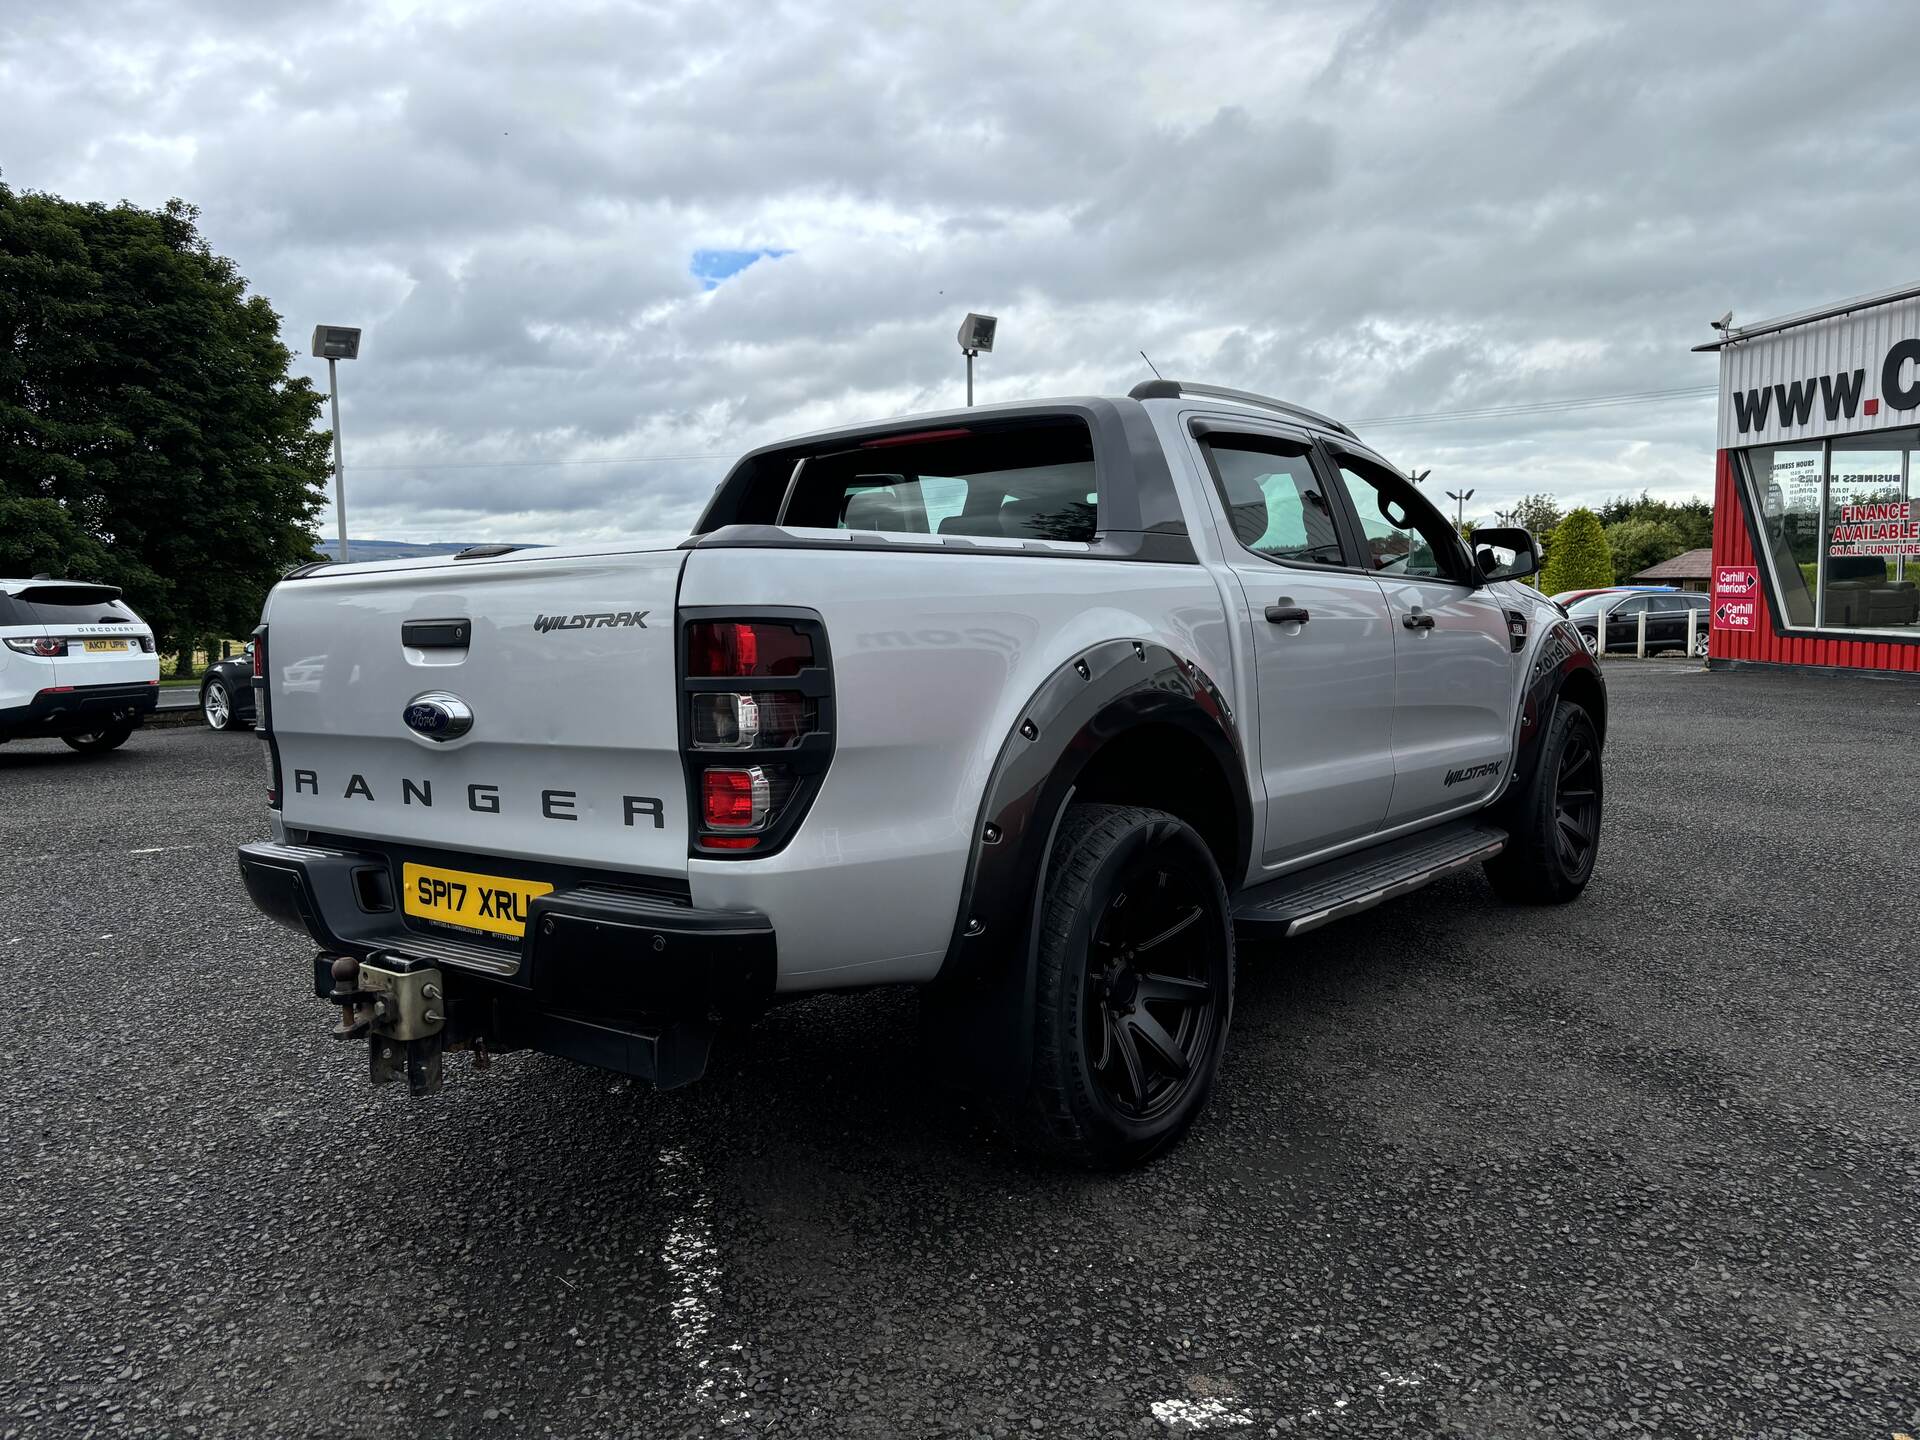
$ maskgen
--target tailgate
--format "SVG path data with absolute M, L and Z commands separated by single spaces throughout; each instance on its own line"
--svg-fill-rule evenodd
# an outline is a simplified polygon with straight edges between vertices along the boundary
M 683 551 L 667 550 L 568 556 L 535 552 L 494 560 L 319 573 L 277 586 L 266 611 L 270 722 L 281 765 L 283 820 L 296 829 L 403 842 L 459 855 L 488 853 L 672 876 L 687 869 L 686 792 L 679 748 L 674 614 Z M 465 709 L 471 726 L 453 739 L 430 738 L 436 722 Z

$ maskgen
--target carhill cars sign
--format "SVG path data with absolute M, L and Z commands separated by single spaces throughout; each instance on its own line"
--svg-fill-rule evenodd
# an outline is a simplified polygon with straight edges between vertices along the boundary
M 1715 570 L 1711 624 L 1714 629 L 1749 631 L 1757 629 L 1757 595 L 1760 577 L 1752 566 L 1717 566 Z

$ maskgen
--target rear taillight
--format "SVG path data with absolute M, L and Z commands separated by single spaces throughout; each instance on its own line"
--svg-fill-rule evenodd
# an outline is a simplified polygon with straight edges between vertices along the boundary
M 266 677 L 267 627 L 262 624 L 253 633 L 252 667 L 256 732 L 262 742 L 267 771 L 267 793 L 269 809 L 280 809 L 282 804 L 282 782 L 280 761 L 271 723 L 270 688 Z
M 719 692 L 695 695 L 692 700 L 692 748 L 703 750 L 789 748 L 818 729 L 818 706 L 812 699 L 780 692 Z
M 140 649 L 145 653 L 155 653 L 155 641 L 151 635 L 143 635 L 136 637 Z
M 775 616 L 690 618 L 683 629 L 683 745 L 694 824 L 690 844 L 691 854 L 749 857 L 777 850 L 790 837 L 818 789 L 833 750 L 831 677 L 824 626 L 807 612 L 784 611 Z
M 31 655 L 42 658 L 59 658 L 69 654 L 69 642 L 63 639 L 12 637 L 5 640 L 7 647 L 18 653 Z
M 763 829 L 770 810 L 771 785 L 763 770 L 756 766 L 742 769 L 707 768 L 702 774 L 702 821 L 707 827 L 719 829 Z
M 814 663 L 814 652 L 809 637 L 790 624 L 733 621 L 729 622 L 696 622 L 688 627 L 687 642 L 688 676 L 702 678 L 778 676 L 793 677 Z

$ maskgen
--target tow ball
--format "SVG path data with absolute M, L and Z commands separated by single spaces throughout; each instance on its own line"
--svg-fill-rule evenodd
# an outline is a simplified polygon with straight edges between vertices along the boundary
M 442 1087 L 442 1060 L 446 1005 L 442 973 L 427 962 L 387 952 L 377 952 L 363 961 L 344 956 L 331 962 L 332 991 L 324 998 L 342 1008 L 342 1020 L 332 1033 L 344 1040 L 365 1036 L 369 1043 L 369 1074 L 373 1084 L 384 1084 L 405 1078 L 412 1096 L 436 1094 Z

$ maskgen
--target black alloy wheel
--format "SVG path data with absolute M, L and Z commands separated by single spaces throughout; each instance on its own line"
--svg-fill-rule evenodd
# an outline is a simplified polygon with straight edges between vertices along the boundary
M 1115 1111 L 1135 1121 L 1151 1121 L 1174 1107 L 1192 1084 L 1211 1045 L 1219 1011 L 1219 993 L 1210 978 L 1204 880 L 1178 861 L 1150 848 L 1137 855 L 1118 881 L 1112 898 L 1097 922 L 1086 962 L 1088 1024 L 1082 1033 L 1091 1072 Z
M 1046 873 L 1035 976 L 1034 1055 L 1029 1096 L 1016 1125 L 1028 1145 L 1080 1166 L 1111 1168 L 1142 1162 L 1179 1138 L 1203 1109 L 1216 1075 L 1231 1019 L 1235 957 L 1231 912 L 1216 860 L 1194 828 L 1167 812 L 1140 807 L 1082 803 L 1069 807 L 1058 828 Z
M 1590 874 L 1598 839 L 1600 812 L 1599 783 L 1600 768 L 1599 753 L 1590 724 L 1570 728 L 1560 755 L 1554 790 L 1555 839 L 1561 863 L 1568 876 Z
M 1520 903 L 1563 903 L 1579 896 L 1592 876 L 1599 847 L 1603 818 L 1604 783 L 1600 737 L 1590 717 L 1581 706 L 1561 699 L 1554 707 L 1532 774 L 1516 780 L 1513 792 L 1500 803 L 1496 815 L 1509 832 L 1506 849 L 1484 867 L 1488 878 L 1501 898 Z

